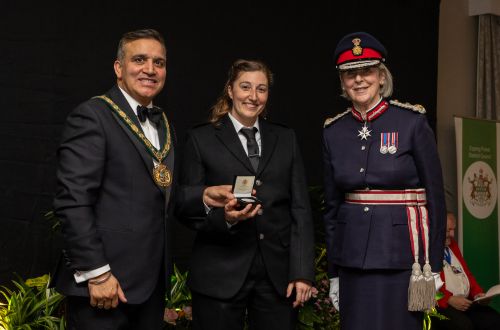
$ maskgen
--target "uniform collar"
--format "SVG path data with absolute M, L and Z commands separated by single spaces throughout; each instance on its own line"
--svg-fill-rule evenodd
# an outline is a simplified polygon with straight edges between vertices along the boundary
M 259 118 L 257 118 L 257 119 L 252 127 L 247 127 L 240 123 L 237 119 L 228 112 L 228 116 L 231 121 L 233 124 L 236 131 L 236 132 L 240 132 L 241 129 L 246 127 L 247 128 L 249 128 L 256 127 L 259 132 L 260 127 L 259 126 Z
M 366 112 L 366 121 L 370 122 L 374 120 L 384 113 L 389 107 L 389 103 L 385 100 L 382 97 L 379 102 L 373 107 Z M 361 113 L 358 111 L 353 107 L 351 107 L 351 112 L 354 118 L 361 122 L 365 121 L 362 117 Z

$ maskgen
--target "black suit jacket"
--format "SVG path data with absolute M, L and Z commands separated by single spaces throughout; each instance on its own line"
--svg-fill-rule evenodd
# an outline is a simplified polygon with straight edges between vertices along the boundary
M 77 107 L 69 116 L 63 133 L 62 142 L 58 151 L 59 163 L 57 175 L 57 189 L 54 204 L 55 212 L 61 221 L 65 244 L 63 252 L 64 257 L 58 266 L 54 280 L 57 289 L 67 295 L 88 296 L 87 282 L 76 284 L 73 272 L 93 270 L 108 264 L 122 287 L 129 303 L 141 303 L 149 297 L 160 277 L 168 283 L 169 255 L 168 220 L 172 215 L 169 201 L 174 193 L 173 185 L 166 189 L 157 186 L 152 177 L 153 161 L 143 145 L 101 99 L 90 99 Z M 137 117 L 116 85 L 106 94 L 140 127 Z M 174 147 L 172 142 L 171 150 L 164 162 L 170 170 L 174 171 Z M 165 128 L 158 128 L 161 145 L 165 143 Z
M 301 156 L 293 130 L 259 119 L 262 147 L 261 157 L 257 174 L 253 169 L 230 119 L 226 114 L 217 125 L 207 124 L 193 129 L 188 134 L 183 162 L 178 204 L 178 215 L 185 224 L 197 231 L 191 262 L 189 283 L 192 290 L 209 296 L 224 299 L 234 296 L 242 286 L 249 270 L 256 252 L 260 248 L 268 275 L 280 295 L 285 295 L 288 283 L 293 280 L 302 279 L 314 281 L 314 250 L 313 227 L 307 188 Z M 232 184 L 235 175 L 255 175 L 261 184 L 256 187 L 257 196 L 263 203 L 263 210 L 262 214 L 237 224 L 229 229 L 224 218 L 224 208 L 213 208 L 207 216 L 202 199 L 202 193 L 206 186 Z

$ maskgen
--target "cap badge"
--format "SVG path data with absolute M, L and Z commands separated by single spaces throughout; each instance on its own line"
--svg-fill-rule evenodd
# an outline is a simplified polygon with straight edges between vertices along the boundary
M 353 45 L 354 43 L 354 48 L 353 46 L 352 51 L 353 55 L 358 56 L 362 55 L 363 49 L 360 45 L 361 41 L 361 39 L 359 38 L 354 38 L 352 41 Z

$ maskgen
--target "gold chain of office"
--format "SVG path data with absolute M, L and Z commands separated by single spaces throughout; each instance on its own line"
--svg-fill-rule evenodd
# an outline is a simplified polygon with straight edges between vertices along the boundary
M 120 120 L 126 124 L 126 125 L 143 144 L 150 155 L 158 162 L 153 169 L 153 178 L 156 184 L 162 187 L 168 187 L 172 182 L 172 175 L 170 170 L 161 162 L 166 158 L 171 146 L 171 137 L 169 124 L 166 115 L 162 112 L 163 121 L 165 126 L 166 134 L 165 138 L 166 142 L 162 150 L 156 149 L 143 133 L 124 111 L 109 98 L 104 95 L 94 97 L 102 100 L 109 105 L 109 108 L 115 112 Z

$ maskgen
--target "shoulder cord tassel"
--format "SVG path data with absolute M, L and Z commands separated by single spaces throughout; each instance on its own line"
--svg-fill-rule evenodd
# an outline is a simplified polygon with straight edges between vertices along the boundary
M 422 238 L 425 250 L 425 264 L 423 268 L 423 274 L 425 282 L 425 288 L 423 298 L 423 306 L 424 310 L 430 310 L 435 307 L 436 303 L 435 296 L 436 294 L 435 281 L 429 261 L 429 223 L 428 214 L 427 210 L 425 206 L 419 206 L 420 212 L 420 222 L 421 228 Z
M 408 311 L 424 311 L 432 309 L 435 305 L 435 288 L 434 279 L 429 261 L 429 241 L 428 243 L 429 231 L 427 211 L 426 206 L 407 206 L 408 225 L 411 244 L 412 253 L 414 257 L 414 262 L 412 266 L 412 273 L 410 279 L 408 291 Z M 419 262 L 419 231 L 421 235 L 425 251 L 425 264 L 423 268 L 423 273 Z

